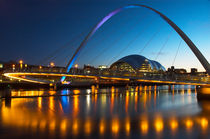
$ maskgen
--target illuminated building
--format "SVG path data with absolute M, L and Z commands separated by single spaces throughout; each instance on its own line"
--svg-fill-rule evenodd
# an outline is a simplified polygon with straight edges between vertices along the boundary
M 137 73 L 135 72 L 150 72 L 165 71 L 165 69 L 159 62 L 152 60 L 149 59 L 143 56 L 139 55 L 128 55 L 130 56 L 126 56 L 113 63 L 110 67 L 112 70 L 122 71 L 133 72 Z
M 109 68 L 105 65 L 100 65 L 99 64 L 98 69 L 106 69 Z

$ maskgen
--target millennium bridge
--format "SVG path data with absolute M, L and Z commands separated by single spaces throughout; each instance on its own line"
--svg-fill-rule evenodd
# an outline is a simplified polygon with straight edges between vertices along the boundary
M 89 33 L 81 43 L 78 47 L 69 61 L 66 67 L 66 72 L 28 72 L 4 72 L 4 76 L 14 79 L 29 82 L 44 84 L 50 84 L 54 85 L 59 84 L 67 84 L 71 85 L 75 83 L 76 84 L 81 84 L 85 82 L 88 82 L 92 84 L 107 84 L 112 83 L 110 84 L 123 83 L 140 83 L 163 84 L 184 84 L 199 85 L 210 86 L 209 76 L 204 77 L 193 77 L 185 75 L 181 75 L 171 76 L 163 74 L 158 74 L 152 73 L 148 75 L 140 74 L 126 74 L 128 75 L 114 73 L 103 74 L 97 73 L 99 74 L 95 74 L 73 73 L 75 74 L 70 73 L 70 69 L 72 69 L 74 63 L 81 51 L 86 45 L 89 40 L 102 25 L 112 17 L 117 14 L 124 10 L 134 8 L 138 8 L 142 7 L 152 11 L 153 12 L 158 15 L 172 27 L 179 35 L 185 42 L 195 55 L 202 65 L 206 71 L 208 75 L 210 75 L 210 66 L 207 60 L 195 45 L 189 38 L 176 24 L 163 14 L 155 9 L 145 5 L 136 4 L 134 5 L 130 5 L 116 9 L 103 18 Z
M 210 79 L 209 77 L 205 77 L 186 75 L 178 75 L 170 76 L 163 73 L 164 74 L 157 74 L 153 73 L 147 74 L 136 74 L 132 73 L 128 74 L 116 73 L 100 73 L 96 75 L 92 74 L 87 74 L 81 73 L 77 74 L 77 73 L 72 74 L 68 73 L 36 72 L 7 72 L 9 73 L 4 73 L 4 76 L 14 79 L 28 82 L 42 84 L 46 84 L 55 85 L 60 83 L 59 79 L 64 76 L 66 77 L 66 81 L 61 83 L 63 84 L 76 85 L 89 85 L 98 84 L 107 85 L 112 84 L 110 85 L 117 84 L 137 84 L 135 85 L 142 84 L 164 85 L 187 85 L 206 86 L 210 86 Z

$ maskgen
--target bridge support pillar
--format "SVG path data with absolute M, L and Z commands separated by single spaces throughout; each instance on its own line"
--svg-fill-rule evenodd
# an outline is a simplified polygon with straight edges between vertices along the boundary
M 205 100 L 210 100 L 210 87 L 208 86 L 196 86 L 197 94 L 197 96 L 198 100 L 207 99 Z

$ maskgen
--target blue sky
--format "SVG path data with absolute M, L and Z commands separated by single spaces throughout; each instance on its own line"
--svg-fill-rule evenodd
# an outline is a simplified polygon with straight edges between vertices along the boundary
M 18 60 L 23 59 L 26 63 L 35 64 L 46 64 L 53 60 L 56 65 L 65 66 L 75 50 L 94 25 L 110 12 L 117 8 L 130 4 L 144 4 L 152 7 L 162 12 L 178 25 L 190 38 L 196 45 L 209 62 L 210 44 L 210 0 L 119 0 L 32 0 L 0 0 L 0 15 L 1 19 L 0 26 L 0 45 L 2 52 L 0 56 L 0 61 Z M 84 63 L 94 65 L 109 64 L 124 56 L 131 54 L 141 54 L 150 59 L 155 59 L 167 68 L 172 65 L 179 44 L 181 40 L 174 30 L 158 16 L 143 7 L 138 9 L 129 9 L 118 14 L 103 25 L 96 33 L 88 43 L 79 56 L 77 62 L 81 67 Z M 180 68 L 186 68 L 195 67 L 202 71 L 202 66 L 184 42 L 182 40 L 174 66 Z M 156 53 L 160 53 L 159 57 Z M 141 50 L 145 47 L 144 51 Z M 152 40 L 152 36 L 155 36 Z

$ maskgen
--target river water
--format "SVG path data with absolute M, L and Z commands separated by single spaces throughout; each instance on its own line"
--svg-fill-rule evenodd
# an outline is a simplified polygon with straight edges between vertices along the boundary
M 103 88 L 98 88 L 94 86 L 89 89 L 66 89 L 58 91 L 48 90 L 11 90 L 12 99 L 0 99 L 0 138 L 84 138 L 166 138 L 207 138 L 210 134 L 210 102 L 206 101 L 201 102 L 197 100 L 197 94 L 195 86 L 174 86 L 169 89 L 165 86 L 158 87 L 154 86 L 139 87 L 139 86 L 124 88 L 117 87 Z

